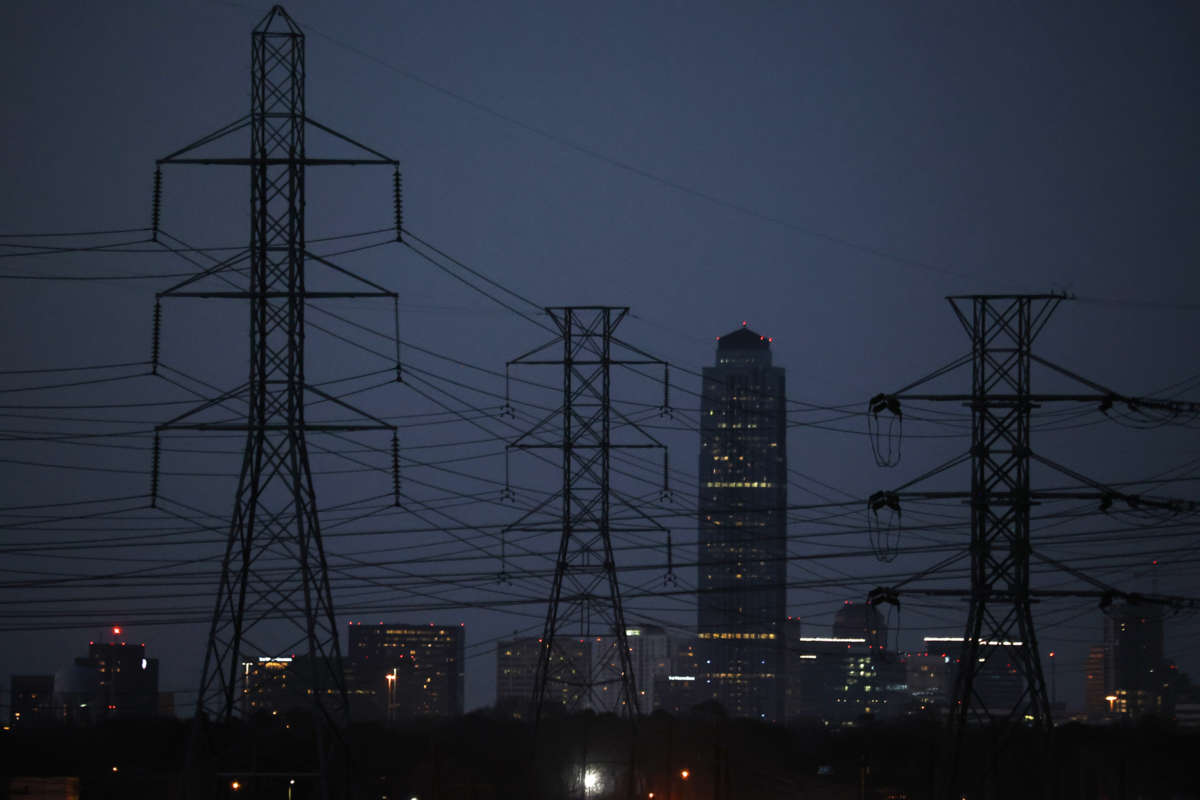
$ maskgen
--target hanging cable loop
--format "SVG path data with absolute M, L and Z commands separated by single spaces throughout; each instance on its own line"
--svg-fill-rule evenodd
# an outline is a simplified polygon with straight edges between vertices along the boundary
M 880 491 L 871 495 L 868 501 L 868 510 L 867 517 L 869 537 L 876 558 L 882 562 L 889 563 L 895 559 L 898 553 L 899 542 L 902 531 L 902 513 L 898 494 L 890 491 Z M 880 519 L 880 511 L 886 509 L 890 511 L 885 521 Z
M 867 418 L 869 438 L 876 464 L 881 467 L 894 467 L 900 463 L 903 428 L 903 416 L 897 396 L 880 393 L 871 398 L 869 402 Z M 888 412 L 885 433 L 880 420 L 880 413 Z

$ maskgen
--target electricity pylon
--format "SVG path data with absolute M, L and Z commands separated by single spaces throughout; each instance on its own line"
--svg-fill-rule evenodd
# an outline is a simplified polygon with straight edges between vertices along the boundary
M 1033 546 L 1030 528 L 1030 507 L 1039 500 L 1092 499 L 1106 508 L 1117 498 L 1132 505 L 1180 510 L 1180 501 L 1128 495 L 1105 486 L 1036 453 L 1031 446 L 1030 419 L 1033 408 L 1052 402 L 1096 403 L 1105 411 L 1119 401 L 1140 409 L 1195 415 L 1196 403 L 1126 397 L 1053 364 L 1033 352 L 1033 342 L 1065 295 L 972 295 L 947 298 L 971 340 L 971 354 L 898 392 L 872 397 L 869 413 L 874 420 L 884 412 L 899 418 L 904 400 L 959 402 L 971 407 L 971 450 L 895 490 L 877 493 L 871 498 L 869 514 L 876 516 L 885 508 L 899 515 L 902 499 L 964 499 L 970 503 L 971 535 L 971 582 L 969 591 L 941 590 L 910 592 L 969 598 L 968 617 L 960 651 L 949 716 L 951 752 L 943 754 L 950 767 L 943 789 L 944 796 L 958 798 L 959 763 L 964 731 L 971 725 L 988 725 L 996 734 L 990 764 L 994 773 L 1000 751 L 1014 732 L 1024 727 L 1043 734 L 1053 726 L 1051 709 L 1037 644 L 1031 604 L 1042 594 L 1109 597 L 1121 593 L 1104 586 L 1101 592 L 1039 592 L 1030 586 L 1030 556 L 1081 576 L 1079 571 L 1040 556 Z M 981 689 L 981 676 L 995 672 L 1001 659 L 1019 677 L 1021 689 L 1012 701 L 989 705 Z M 968 460 L 972 467 L 970 492 L 919 492 L 908 488 L 925 479 Z M 909 391 L 921 383 L 970 362 L 972 379 L 970 394 L 919 394 Z M 1036 363 L 1091 389 L 1081 394 L 1034 393 L 1031 382 L 1031 368 Z M 1030 488 L 1030 466 L 1033 461 L 1065 475 L 1080 485 L 1079 490 L 1037 491 Z M 899 602 L 897 589 L 880 587 L 871 593 L 868 602 Z M 994 784 L 995 774 L 984 776 Z
M 507 364 L 561 366 L 563 404 L 507 447 L 511 450 L 557 450 L 561 452 L 561 489 L 506 529 L 560 533 L 555 572 L 542 636 L 531 711 L 536 725 L 551 697 L 568 711 L 587 709 L 625 713 L 635 720 L 639 712 L 639 697 L 632 665 L 612 545 L 612 533 L 661 532 L 665 529 L 612 488 L 610 459 L 614 450 L 658 448 L 664 451 L 664 482 L 666 478 L 665 448 L 640 425 L 612 407 L 611 367 L 664 366 L 663 362 L 615 338 L 614 331 L 629 311 L 624 307 L 581 306 L 544 309 L 560 335 Z M 614 499 L 641 520 L 635 523 L 614 522 L 611 512 Z M 621 426 L 641 436 L 642 441 L 616 441 L 612 435 L 614 415 Z M 551 522 L 535 522 L 537 516 L 557 500 L 561 504 L 558 520 Z M 562 357 L 555 359 L 537 356 L 560 344 Z M 613 358 L 614 345 L 633 357 Z M 602 645 L 600 654 L 591 650 L 598 638 Z M 587 643 L 587 648 L 573 647 L 572 643 Z
M 157 427 L 155 469 L 158 434 L 174 430 L 241 431 L 247 436 L 196 703 L 196 717 L 228 721 L 239 712 L 242 653 L 253 647 L 267 653 L 257 636 L 278 636 L 277 620 L 284 620 L 293 638 L 273 653 L 306 646 L 305 667 L 294 679 L 307 684 L 312 704 L 320 765 L 321 797 L 330 796 L 327 731 L 347 722 L 347 699 L 332 597 L 306 437 L 309 432 L 394 431 L 396 427 L 356 409 L 305 382 L 305 311 L 308 301 L 324 298 L 377 297 L 396 299 L 396 294 L 360 277 L 307 250 L 305 237 L 306 167 L 318 165 L 357 164 L 391 165 L 398 175 L 398 163 L 311 120 L 306 114 L 304 33 L 280 6 L 274 6 L 251 34 L 251 114 L 160 160 L 155 182 L 154 228 L 157 239 L 162 165 L 190 164 L 244 166 L 250 170 L 250 244 L 247 253 L 219 263 L 158 294 L 158 298 L 222 298 L 249 301 L 249 374 L 247 382 Z M 357 158 L 309 158 L 306 149 L 306 132 L 312 126 L 366 154 Z M 306 422 L 306 401 L 313 396 L 360 415 L 361 421 L 344 425 Z M 307 287 L 306 265 L 311 260 L 357 283 L 352 291 L 314 291 Z M 250 133 L 249 157 L 205 156 L 199 151 L 245 128 Z M 245 420 L 211 419 L 213 412 L 235 410 Z M 154 357 L 157 366 L 160 306 L 156 303 Z

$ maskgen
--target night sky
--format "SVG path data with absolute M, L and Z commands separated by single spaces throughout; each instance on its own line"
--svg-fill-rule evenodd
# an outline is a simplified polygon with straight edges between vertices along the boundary
M 502 416 L 505 362 L 549 339 L 536 305 L 607 304 L 632 307 L 618 335 L 671 364 L 672 416 L 658 416 L 662 384 L 625 370 L 614 375 L 618 405 L 670 445 L 672 498 L 658 501 L 659 468 L 639 455 L 621 465 L 617 486 L 671 529 L 679 583 L 664 589 L 665 536 L 617 540 L 629 619 L 683 628 L 694 623 L 698 369 L 714 360 L 715 339 L 743 323 L 773 339 L 774 362 L 788 370 L 790 504 L 849 503 L 841 509 L 794 510 L 789 543 L 789 612 L 823 635 L 840 605 L 927 567 L 968 543 L 966 508 L 951 501 L 905 507 L 900 557 L 877 562 L 866 531 L 865 497 L 902 484 L 967 449 L 969 413 L 958 404 L 907 407 L 900 465 L 878 469 L 866 433 L 867 398 L 902 387 L 967 352 L 970 344 L 943 297 L 960 292 L 1071 292 L 1036 343 L 1041 355 L 1120 393 L 1200 399 L 1200 239 L 1197 14 L 1193 3 L 741 3 L 388 3 L 344 5 L 297 2 L 286 7 L 308 36 L 308 115 L 402 162 L 405 228 L 504 288 L 440 259 L 447 273 L 380 233 L 314 243 L 313 239 L 391 228 L 391 170 L 372 166 L 309 171 L 308 234 L 312 248 L 337 262 L 398 292 L 405 384 L 389 383 L 394 347 L 390 302 L 329 300 L 310 313 L 308 375 L 364 409 L 400 424 L 404 509 L 392 508 L 387 434 L 310 439 L 340 625 L 350 620 L 466 624 L 468 709 L 493 702 L 495 637 L 540 632 L 554 537 L 510 539 L 512 583 L 499 583 L 500 530 L 557 488 L 557 472 L 525 454 L 510 459 L 515 501 L 503 500 L 504 446 L 558 404 L 553 368 L 521 368 L 512 392 L 516 417 Z M 158 509 L 147 508 L 153 426 L 246 379 L 246 306 L 231 300 L 165 301 L 160 375 L 147 376 L 154 293 L 248 241 L 246 169 L 180 166 L 165 169 L 161 244 L 144 243 L 146 232 L 36 240 L 24 234 L 146 228 L 155 160 L 249 112 L 249 34 L 268 6 L 196 2 L 51 5 L 15 0 L 1 10 L 5 153 L 0 184 L 0 429 L 1 675 L 56 671 L 117 623 L 161 661 L 162 688 L 191 704 L 243 446 L 239 436 L 166 435 Z M 1039 410 L 1034 448 L 1100 482 L 1159 496 L 1200 499 L 1200 435 L 1197 420 L 1065 404 Z M 1078 500 L 1035 508 L 1034 548 L 1123 590 L 1195 594 L 1196 516 L 1099 509 Z M 1100 642 L 1102 617 L 1093 598 L 1039 603 L 1040 649 L 1058 651 L 1058 698 L 1079 708 L 1086 646 Z M 893 647 L 916 648 L 922 635 L 961 635 L 964 602 L 914 597 L 891 614 Z M 1200 624 L 1184 613 L 1168 621 L 1166 651 L 1182 669 L 1200 677 Z M 1092 589 L 1077 577 L 1038 568 L 1035 586 Z M 920 585 L 967 588 L 963 559 Z M 28 253 L 28 246 L 119 245 L 114 252 Z M 967 370 L 931 382 L 930 391 L 969 391 Z M 308 155 L 348 155 L 346 147 L 314 133 Z M 967 489 L 963 466 L 928 483 L 929 488 Z M 1078 389 L 1046 372 L 1034 372 L 1036 390 Z M 1038 467 L 1034 487 L 1078 485 Z M 233 137 L 212 152 L 244 156 L 248 140 Z M 87 371 L 18 372 L 121 364 Z

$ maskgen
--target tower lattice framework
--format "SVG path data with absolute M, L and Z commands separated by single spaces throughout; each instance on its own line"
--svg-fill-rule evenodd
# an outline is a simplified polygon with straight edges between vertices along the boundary
M 612 545 L 612 533 L 661 532 L 664 528 L 620 497 L 611 484 L 611 454 L 616 450 L 664 448 L 644 428 L 612 408 L 612 367 L 665 366 L 662 362 L 616 339 L 613 332 L 628 313 L 626 307 L 578 306 L 545 308 L 559 334 L 555 339 L 509 362 L 509 367 L 516 365 L 560 366 L 562 370 L 562 406 L 508 446 L 512 450 L 558 450 L 561 454 L 561 489 L 507 530 L 560 532 L 554 575 L 541 641 L 532 701 L 534 721 L 540 720 L 551 696 L 568 711 L 585 709 L 618 711 L 636 719 L 640 709 Z M 640 442 L 618 442 L 613 439 L 613 416 L 626 428 L 640 434 Z M 548 524 L 532 521 L 556 501 L 560 504 L 559 520 Z M 613 517 L 614 499 L 633 515 L 615 523 Z M 561 345 L 561 359 L 549 359 L 540 354 Z M 613 358 L 614 344 L 632 357 Z M 600 654 L 590 650 L 598 638 L 603 643 Z M 556 433 L 552 426 L 556 419 L 562 425 Z
M 1131 494 L 1089 478 L 1036 452 L 1031 445 L 1031 414 L 1036 408 L 1049 403 L 1094 403 L 1104 412 L 1121 402 L 1133 410 L 1192 417 L 1200 410 L 1199 403 L 1123 395 L 1051 362 L 1034 352 L 1033 343 L 1066 295 L 1055 294 L 970 295 L 947 298 L 971 341 L 971 353 L 894 394 L 881 394 L 871 399 L 869 418 L 878 432 L 881 413 L 902 420 L 902 400 L 964 403 L 971 409 L 971 450 L 892 491 L 878 492 L 869 501 L 870 520 L 889 509 L 898 520 L 903 498 L 930 500 L 960 499 L 969 502 L 971 579 L 969 590 L 904 588 L 903 594 L 967 598 L 969 606 L 949 711 L 948 746 L 943 752 L 939 796 L 958 798 L 968 783 L 993 792 L 1004 780 L 1001 756 L 1014 734 L 1023 730 L 1032 733 L 1032 749 L 1022 769 L 1037 783 L 1048 764 L 1048 734 L 1054 723 L 1038 646 L 1032 606 L 1042 597 L 1097 597 L 1104 606 L 1117 596 L 1178 606 L 1180 598 L 1135 595 L 1115 588 L 1068 565 L 1039 553 L 1030 532 L 1031 507 L 1043 500 L 1094 500 L 1102 511 L 1123 500 L 1130 508 L 1153 508 L 1176 512 L 1196 508 L 1194 502 Z M 1089 590 L 1034 589 L 1031 585 L 1031 559 L 1064 571 L 1096 588 Z M 969 394 L 922 394 L 910 390 L 968 362 L 973 375 Z M 964 734 L 974 725 L 992 732 L 986 769 L 979 773 L 963 770 Z M 914 485 L 967 461 L 971 467 L 971 491 L 920 491 Z M 1030 373 L 1035 365 L 1087 388 L 1079 393 L 1034 392 Z M 1037 490 L 1030 486 L 1030 467 L 1035 463 L 1069 479 L 1077 488 Z M 981 684 L 1007 669 L 1019 678 L 1020 690 L 1007 698 L 995 694 L 990 705 Z M 868 597 L 869 603 L 899 603 L 900 587 L 877 587 Z M 879 464 L 893 467 L 899 454 L 890 447 L 875 450 Z M 894 552 L 876 540 L 877 554 L 889 561 Z M 902 583 L 937 573 L 935 566 Z
M 1037 296 L 978 296 L 949 298 L 952 306 L 971 339 L 972 391 L 971 487 L 969 496 L 971 519 L 971 583 L 968 616 L 951 704 L 951 727 L 956 736 L 973 715 L 1008 726 L 1026 722 L 1043 730 L 1052 724 L 1050 703 L 1040 659 L 1032 614 L 1030 580 L 1030 468 L 1031 358 L 1033 341 L 1062 299 L 1059 295 Z M 1007 658 L 1021 678 L 1022 691 L 1011 707 L 989 708 L 978 688 L 978 677 L 997 656 Z
M 243 256 L 226 259 L 158 294 L 158 298 L 219 298 L 249 302 L 249 374 L 246 382 L 157 427 L 154 488 L 157 492 L 158 436 L 175 430 L 244 431 L 246 440 L 196 703 L 196 717 L 227 721 L 240 713 L 240 674 L 243 653 L 303 651 L 304 666 L 296 677 L 307 686 L 312 699 L 321 763 L 322 797 L 329 792 L 323 730 L 347 722 L 347 700 L 332 597 L 307 441 L 308 433 L 392 430 L 395 453 L 395 427 L 307 383 L 305 369 L 305 308 L 308 300 L 371 297 L 396 299 L 397 295 L 307 250 L 305 232 L 307 166 L 372 164 L 393 166 L 397 174 L 397 236 L 399 240 L 398 162 L 309 119 L 306 112 L 305 34 L 281 6 L 275 6 L 251 32 L 251 107 L 250 114 L 159 160 L 155 183 L 154 231 L 157 239 L 163 165 L 220 165 L 250 168 L 250 245 Z M 362 153 L 358 158 L 310 158 L 306 149 L 306 131 L 312 126 Z M 353 291 L 315 291 L 306 284 L 306 264 L 316 262 L 355 284 Z M 306 403 L 310 396 L 362 417 L 351 423 L 312 423 L 306 420 Z M 250 157 L 220 157 L 201 154 L 221 139 L 249 129 Z M 157 370 L 160 306 L 156 303 L 154 359 Z M 245 421 L 229 421 L 229 411 L 236 411 Z

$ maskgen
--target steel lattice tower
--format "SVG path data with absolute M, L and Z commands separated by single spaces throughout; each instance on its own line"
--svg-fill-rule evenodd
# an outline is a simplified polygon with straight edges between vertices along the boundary
M 1029 730 L 1036 744 L 1023 768 L 1031 775 L 1039 777 L 1053 720 L 1038 648 L 1031 605 L 1040 597 L 1096 597 L 1109 604 L 1114 597 L 1134 597 L 1036 551 L 1030 532 L 1030 506 L 1042 500 L 1096 500 L 1105 511 L 1118 499 L 1131 506 L 1179 511 L 1195 507 L 1195 503 L 1129 494 L 1092 480 L 1035 452 L 1031 445 L 1031 411 L 1045 403 L 1094 403 L 1104 412 L 1121 402 L 1133 409 L 1194 416 L 1200 408 L 1196 403 L 1122 395 L 1042 358 L 1033 351 L 1033 343 L 1066 295 L 972 295 L 947 298 L 971 341 L 971 353 L 896 393 L 871 398 L 869 417 L 879 431 L 878 416 L 885 412 L 899 421 L 903 399 L 963 403 L 971 409 L 971 451 L 929 471 L 895 491 L 877 492 L 869 501 L 871 520 L 888 508 L 899 519 L 902 499 L 962 499 L 970 502 L 970 590 L 905 588 L 903 593 L 968 598 L 969 608 L 950 708 L 948 749 L 942 754 L 946 766 L 939 796 L 958 798 L 961 793 L 964 734 L 974 724 L 992 731 L 988 768 L 971 778 L 991 790 L 999 784 L 1001 753 L 1017 730 Z M 1031 588 L 1031 556 L 1091 584 L 1096 590 L 1039 590 Z M 973 370 L 970 394 L 918 394 L 909 390 L 968 362 Z M 1019 678 L 1021 689 L 1011 702 L 986 702 L 980 678 L 996 671 L 1001 660 Z M 971 465 L 971 491 L 916 491 L 911 486 L 966 461 Z M 1084 393 L 1034 393 L 1030 370 L 1035 364 L 1090 389 Z M 1079 489 L 1039 491 L 1030 487 L 1030 466 L 1035 462 L 1072 480 Z M 877 588 L 869 594 L 868 603 L 899 603 L 900 586 Z M 875 447 L 880 465 L 894 466 L 899 455 Z M 1177 604 L 1178 598 L 1136 596 L 1143 601 Z M 881 559 L 890 560 L 894 553 L 876 543 Z M 903 583 L 937 572 L 936 566 Z
M 306 436 L 310 432 L 392 430 L 396 429 L 305 382 L 305 304 L 311 299 L 361 297 L 397 298 L 395 294 L 307 251 L 305 238 L 306 168 L 313 165 L 382 164 L 398 169 L 397 162 L 310 120 L 305 107 L 305 40 L 303 32 L 281 7 L 275 6 L 251 33 L 251 114 L 158 161 L 163 164 L 206 164 L 246 166 L 250 169 L 250 244 L 242 271 L 237 260 L 225 261 L 161 293 L 157 297 L 223 298 L 249 301 L 249 373 L 247 382 L 160 426 L 157 431 L 186 430 L 244 431 L 246 441 L 196 704 L 196 717 L 227 721 L 239 712 L 241 655 L 255 645 L 254 635 L 283 619 L 294 637 L 282 652 L 306 646 L 305 665 L 298 677 L 310 690 L 319 753 L 322 797 L 330 793 L 325 731 L 347 723 L 347 702 L 340 649 Z M 310 158 L 306 151 L 306 128 L 311 125 L 367 154 L 362 158 Z M 312 291 L 306 285 L 306 261 L 312 260 L 368 287 L 371 291 Z M 308 394 L 363 416 L 363 421 L 347 424 L 307 423 L 305 413 Z M 248 127 L 250 139 L 249 158 L 204 157 L 191 152 Z M 244 406 L 245 422 L 202 421 L 206 411 L 236 407 Z M 157 237 L 161 172 L 156 174 L 154 222 Z M 201 288 L 214 275 L 226 284 L 222 290 Z M 156 303 L 154 355 L 157 369 L 159 309 Z M 397 239 L 400 231 L 397 187 Z
M 612 408 L 611 367 L 665 364 L 614 338 L 613 332 L 629 311 L 624 307 L 579 306 L 544 309 L 559 331 L 558 337 L 508 364 L 562 366 L 562 406 L 508 447 L 517 450 L 553 449 L 561 452 L 562 483 L 558 492 L 507 530 L 561 531 L 554 576 L 540 648 L 533 699 L 534 723 L 540 720 L 549 695 L 561 700 L 566 709 L 616 710 L 637 718 L 639 705 L 612 547 L 611 534 L 664 530 L 647 516 L 641 524 L 613 523 L 610 454 L 616 449 L 663 448 L 650 434 Z M 612 440 L 613 414 L 650 441 L 623 443 Z M 599 638 L 603 640 L 606 652 L 601 657 L 580 655 L 570 643 Z M 561 504 L 558 524 L 530 524 L 531 518 L 556 500 Z M 538 354 L 561 343 L 561 359 L 537 358 Z M 640 358 L 613 358 L 614 343 Z M 556 437 L 550 426 L 556 417 L 562 424 Z
M 313 696 L 319 708 L 337 722 L 344 722 L 346 700 L 340 653 L 305 435 L 304 391 L 305 109 L 304 34 L 277 8 L 256 28 L 252 37 L 251 183 L 250 308 L 250 369 L 248 392 L 247 438 L 221 581 L 206 653 L 197 709 L 231 715 L 246 619 L 247 591 L 255 561 L 269 555 L 291 556 L 298 567 L 302 604 L 294 604 L 295 588 L 286 593 L 293 612 L 301 616 L 313 672 Z
M 1030 596 L 1030 414 L 1032 407 L 1030 377 L 1032 343 L 1062 298 L 1051 295 L 950 297 L 951 305 L 972 342 L 971 539 L 971 583 L 969 612 L 951 706 L 951 727 L 957 736 L 972 714 L 1007 726 L 1027 722 L 1042 730 L 1052 726 L 1050 704 L 1037 646 Z M 1007 655 L 1022 680 L 1023 692 L 1010 708 L 989 709 L 976 688 L 976 679 L 996 655 Z

